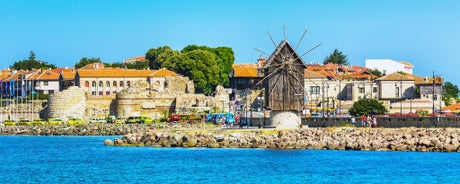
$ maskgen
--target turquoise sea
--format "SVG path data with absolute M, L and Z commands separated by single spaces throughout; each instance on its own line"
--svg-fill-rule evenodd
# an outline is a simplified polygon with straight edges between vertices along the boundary
M 53 136 L 45 137 L 23 136 L 0 136 L 0 183 L 458 183 L 460 179 L 460 153 L 387 152 L 373 151 L 298 150 L 244 149 L 173 148 L 131 147 L 122 147 L 104 146 L 103 141 L 115 137 L 97 136 L 93 137 L 71 136 Z

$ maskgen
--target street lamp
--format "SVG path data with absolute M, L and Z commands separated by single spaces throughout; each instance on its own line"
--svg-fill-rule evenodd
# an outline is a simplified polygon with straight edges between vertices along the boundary
M 303 97 L 303 94 L 296 94 L 298 93 L 295 94 L 293 95 L 299 98 L 299 102 L 298 100 L 299 104 L 298 114 L 299 122 L 299 128 L 301 124 L 301 118 L 300 109 L 301 107 L 300 98 Z

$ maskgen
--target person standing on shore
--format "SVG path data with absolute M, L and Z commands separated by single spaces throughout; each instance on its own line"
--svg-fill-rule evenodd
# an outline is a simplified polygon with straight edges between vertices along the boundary
M 361 119 L 361 127 L 367 126 L 366 125 L 366 118 L 364 114 L 362 114 Z
M 377 125 L 377 119 L 375 115 L 374 115 L 372 119 L 372 127 L 375 127 L 376 129 Z
M 371 127 L 372 123 L 372 120 L 371 115 L 368 115 L 367 118 L 367 126 L 370 127 Z
M 353 127 L 355 127 L 355 118 L 356 117 L 352 116 L 351 121 Z

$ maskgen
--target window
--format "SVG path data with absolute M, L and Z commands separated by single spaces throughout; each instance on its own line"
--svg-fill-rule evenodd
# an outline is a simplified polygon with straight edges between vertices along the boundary
M 103 91 L 99 91 L 99 96 L 102 96 L 103 95 Z
M 85 87 L 89 87 L 89 81 L 85 81 Z
M 106 95 L 110 95 L 110 91 L 106 91 Z
M 399 93 L 400 89 L 399 91 L 400 88 L 399 87 L 395 87 L 395 94 L 396 98 L 399 98 L 400 96 L 400 91 Z
M 94 80 L 92 83 L 92 87 L 96 87 L 96 82 Z
M 92 91 L 92 95 L 95 96 L 96 96 L 96 91 Z
M 108 80 L 106 83 L 106 87 L 110 87 L 110 82 Z
M 129 89 L 130 85 L 130 81 L 127 81 L 127 86 Z
M 117 82 L 115 81 L 113 81 L 113 87 L 117 87 Z
M 312 94 L 316 94 L 316 95 L 320 94 L 320 86 L 310 86 L 310 93 Z
M 117 91 L 113 91 L 113 94 L 117 94 Z
M 123 81 L 120 81 L 120 87 L 124 87 L 124 85 Z
M 49 84 L 49 82 L 48 81 L 44 81 L 44 86 L 48 86 Z
M 99 81 L 99 87 L 103 87 L 103 82 L 101 81 Z
M 373 87 L 373 93 L 377 93 L 377 87 Z
M 360 87 L 358 88 L 359 92 L 360 93 L 362 94 L 365 93 L 365 88 L 364 87 Z

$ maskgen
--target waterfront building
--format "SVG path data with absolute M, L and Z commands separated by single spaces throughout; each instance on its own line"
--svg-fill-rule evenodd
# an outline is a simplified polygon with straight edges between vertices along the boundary
M 144 81 L 148 82 L 150 90 L 157 91 L 163 91 L 168 84 L 167 83 L 165 77 L 180 76 L 176 73 L 171 71 L 164 68 L 157 70 L 139 70 L 119 68 L 105 67 L 105 65 L 100 63 L 93 63 L 78 70 L 75 75 L 75 85 L 85 89 L 90 95 L 95 96 L 101 96 L 106 95 L 115 94 L 123 90 L 123 89 L 130 88 L 132 84 L 138 81 Z

